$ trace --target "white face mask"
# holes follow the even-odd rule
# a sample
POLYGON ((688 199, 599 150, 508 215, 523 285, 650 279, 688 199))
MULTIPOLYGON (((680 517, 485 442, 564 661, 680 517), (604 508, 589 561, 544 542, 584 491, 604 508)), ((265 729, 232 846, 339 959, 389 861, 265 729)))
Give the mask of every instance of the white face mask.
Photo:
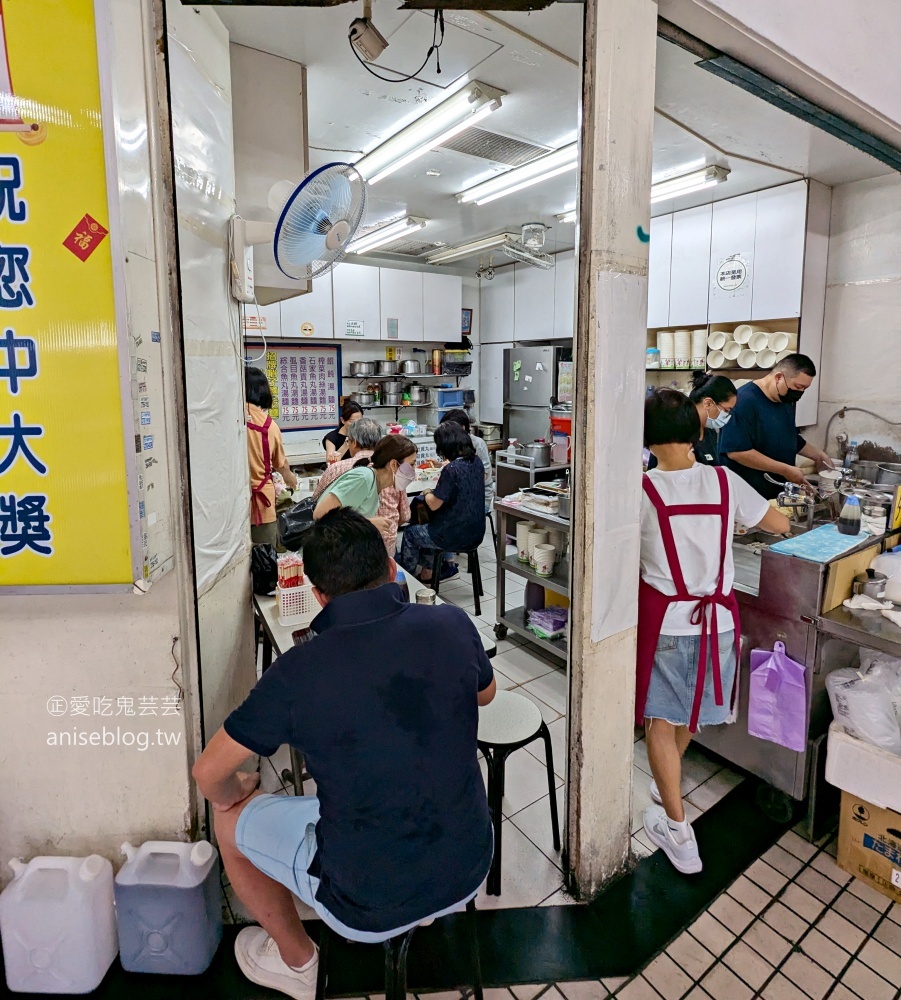
POLYGON ((415 471, 409 463, 405 462, 399 466, 395 475, 395 488, 404 493, 408 485, 415 480, 415 471))

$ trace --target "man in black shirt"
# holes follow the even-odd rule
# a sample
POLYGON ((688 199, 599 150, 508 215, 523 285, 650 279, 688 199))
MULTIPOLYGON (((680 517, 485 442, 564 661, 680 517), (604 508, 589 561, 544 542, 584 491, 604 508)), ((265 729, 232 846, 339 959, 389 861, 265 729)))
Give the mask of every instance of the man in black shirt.
POLYGON ((262 926, 242 929, 234 945, 239 965, 250 980, 302 1000, 313 999, 319 958, 294 909, 292 892, 311 905, 328 925, 347 939, 378 942, 455 908, 475 896, 490 867, 493 843, 485 790, 477 758, 478 707, 492 701, 497 686, 477 631, 462 611, 449 605, 429 606, 405 604, 379 532, 357 513, 343 509, 327 514, 305 535, 304 562, 322 611, 311 624, 316 637, 281 656, 212 739, 193 770, 201 792, 214 805, 218 843, 232 888, 262 926), (286 742, 303 752, 318 795, 297 797, 266 795, 256 790, 257 777, 238 770, 251 754, 270 756, 286 742))
POLYGON ((725 465, 744 479, 758 492, 767 499, 777 498, 783 486, 767 479, 766 474, 783 484, 787 481, 803 485, 807 482, 795 461, 797 454, 813 459, 819 470, 832 467, 831 459, 820 449, 808 443, 796 428, 795 405, 812 383, 817 371, 813 361, 805 355, 791 354, 784 358, 764 377, 741 387, 730 420, 720 432, 719 439, 720 456, 725 456, 725 465))

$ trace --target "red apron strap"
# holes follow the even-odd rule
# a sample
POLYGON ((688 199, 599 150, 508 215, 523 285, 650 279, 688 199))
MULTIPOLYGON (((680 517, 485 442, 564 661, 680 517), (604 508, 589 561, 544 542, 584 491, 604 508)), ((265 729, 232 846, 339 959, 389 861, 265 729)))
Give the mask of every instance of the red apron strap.
POLYGON ((689 597, 682 572, 671 524, 669 511, 649 476, 644 474, 642 484, 644 491, 650 500, 656 511, 668 565, 679 598, 689 597))
POLYGON ((271 454, 269 435, 269 429, 272 424, 271 416, 267 415, 266 419, 262 426, 247 421, 246 426, 250 429, 260 433, 261 437, 264 474, 260 482, 256 487, 252 487, 252 524, 257 525, 262 524, 262 514, 261 507, 271 508, 271 502, 263 490, 272 477, 271 454))

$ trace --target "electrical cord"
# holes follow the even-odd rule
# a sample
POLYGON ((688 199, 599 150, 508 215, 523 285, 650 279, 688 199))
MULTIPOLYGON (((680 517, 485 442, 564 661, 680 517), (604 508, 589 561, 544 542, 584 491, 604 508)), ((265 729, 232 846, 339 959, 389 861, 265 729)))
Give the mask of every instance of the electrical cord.
MULTIPOLYGON (((433 38, 432 43, 421 66, 411 74, 394 78, 384 76, 376 72, 359 53, 354 45, 350 33, 348 37, 349 45, 357 60, 366 71, 383 82, 394 83, 403 83, 415 79, 427 65, 433 53, 436 53, 436 72, 441 75, 440 58, 439 51, 444 42, 445 30, 444 15, 443 10, 437 9, 434 15, 433 38), (440 29, 440 41, 437 39, 440 29)), ((392 70, 388 72, 397 72, 392 70)))

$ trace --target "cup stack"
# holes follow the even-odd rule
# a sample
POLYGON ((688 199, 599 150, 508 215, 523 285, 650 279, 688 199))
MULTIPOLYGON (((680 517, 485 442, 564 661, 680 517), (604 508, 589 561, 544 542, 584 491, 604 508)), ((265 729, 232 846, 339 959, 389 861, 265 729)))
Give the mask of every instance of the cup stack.
POLYGON ((703 369, 705 364, 705 360, 707 341, 707 333, 705 329, 698 329, 691 332, 691 365, 692 369, 703 369))
POLYGON ((549 540, 549 531, 539 528, 533 528, 529 531, 528 540, 529 565, 533 568, 535 567, 535 560, 536 548, 540 545, 548 544, 549 540))
POLYGON ((659 331, 657 337, 657 346, 660 356, 660 369, 671 369, 675 367, 675 345, 674 334, 670 331, 659 331))
POLYGON ((687 370, 691 367, 692 351, 692 339, 690 330, 676 330, 674 336, 675 358, 675 369, 687 370))
POLYGON ((516 532, 518 561, 522 563, 529 563, 529 533, 536 528, 535 522, 529 521, 518 521, 516 525, 516 532))
POLYGON ((535 551, 535 571, 538 576, 549 577, 552 575, 555 565, 556 551, 554 546, 548 543, 537 545, 535 551))

